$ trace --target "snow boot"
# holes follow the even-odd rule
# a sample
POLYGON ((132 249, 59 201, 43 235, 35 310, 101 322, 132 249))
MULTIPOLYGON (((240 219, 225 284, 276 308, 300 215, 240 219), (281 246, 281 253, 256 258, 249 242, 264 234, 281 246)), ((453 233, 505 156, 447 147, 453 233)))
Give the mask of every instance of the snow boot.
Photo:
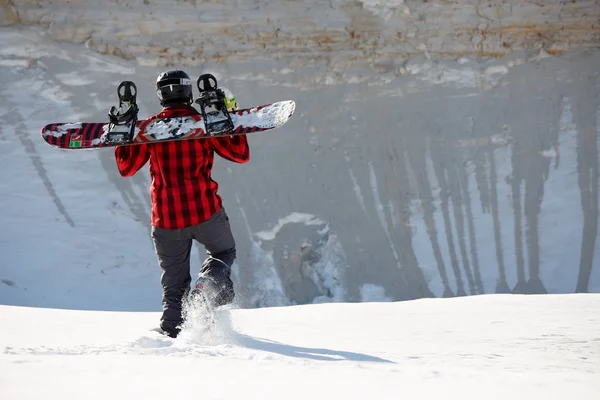
POLYGON ((157 327, 150 330, 153 331, 165 336, 172 338, 176 338, 179 332, 169 332, 160 327, 161 326, 157 327))

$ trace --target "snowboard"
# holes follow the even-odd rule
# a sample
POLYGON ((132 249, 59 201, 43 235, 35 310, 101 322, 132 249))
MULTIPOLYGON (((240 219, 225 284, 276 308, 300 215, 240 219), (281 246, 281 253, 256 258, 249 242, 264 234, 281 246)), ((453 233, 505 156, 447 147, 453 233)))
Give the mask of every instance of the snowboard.
POLYGON ((138 109, 136 100, 137 88, 132 81, 122 81, 117 90, 119 101, 119 107, 112 106, 108 114, 109 122, 56 122, 45 125, 41 131, 42 138, 51 146, 63 149, 91 149, 129 145, 135 145, 178 140, 203 139, 214 137, 241 135, 278 128, 288 122, 294 113, 296 105, 293 100, 282 101, 236 110, 228 110, 225 106, 223 92, 218 88, 216 78, 208 73, 198 77, 197 85, 200 94, 198 99, 194 101, 200 108, 200 114, 185 117, 137 119, 138 109))
MULTIPOLYGON (((149 119, 136 121, 131 141, 118 141, 108 140, 110 122, 95 122, 57 123, 48 124, 42 128, 41 133, 43 138, 49 145, 64 149, 90 149, 123 145, 130 145, 186 139, 199 139, 222 136, 231 136, 275 129, 280 127, 289 121, 295 110, 295 101, 289 100, 230 112, 233 129, 226 132, 214 134, 207 132, 202 115, 160 119, 149 119)), ((125 126, 126 130, 130 126, 125 126)))

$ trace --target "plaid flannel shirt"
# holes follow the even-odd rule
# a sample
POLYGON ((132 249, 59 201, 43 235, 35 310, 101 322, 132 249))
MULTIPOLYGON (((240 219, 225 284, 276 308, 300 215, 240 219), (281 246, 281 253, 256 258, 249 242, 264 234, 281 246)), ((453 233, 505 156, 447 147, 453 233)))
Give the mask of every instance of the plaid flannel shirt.
MULTIPOLYGON (((232 162, 245 163, 251 159, 246 134, 238 136, 174 141, 116 147, 115 154, 118 169, 122 177, 131 177, 148 162, 151 179, 152 225, 166 229, 178 229, 198 224, 205 221, 222 208, 222 200, 218 193, 218 184, 210 177, 214 159, 214 153, 232 162)), ((187 116, 199 113, 192 106, 172 106, 164 108, 156 117, 162 118, 187 116)))

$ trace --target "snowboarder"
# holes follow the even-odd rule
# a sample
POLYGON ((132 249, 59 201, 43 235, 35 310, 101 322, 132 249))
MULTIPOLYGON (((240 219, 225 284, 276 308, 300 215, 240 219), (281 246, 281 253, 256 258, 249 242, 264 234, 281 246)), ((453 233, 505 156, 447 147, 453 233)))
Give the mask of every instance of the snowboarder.
MULTIPOLYGON (((148 162, 151 179, 152 221, 151 237, 162 273, 161 279, 163 312, 160 322, 160 329, 170 337, 177 337, 183 320, 182 307, 188 296, 191 281, 190 268, 190 253, 193 239, 204 245, 208 255, 192 290, 192 297, 200 289, 213 308, 231 303, 235 296, 230 274, 232 264, 236 256, 236 248, 229 221, 218 192, 218 184, 210 177, 215 153, 232 162, 245 163, 250 159, 249 148, 246 135, 195 140, 172 141, 132 146, 117 146, 115 150, 116 163, 122 177, 131 177, 148 162)), ((168 70, 159 75, 156 82, 157 95, 163 108, 156 117, 165 118, 200 114, 192 105, 193 99, 192 82, 188 74, 181 70, 168 70)), ((225 105, 230 110, 237 109, 237 104, 230 92, 222 87, 225 105)))

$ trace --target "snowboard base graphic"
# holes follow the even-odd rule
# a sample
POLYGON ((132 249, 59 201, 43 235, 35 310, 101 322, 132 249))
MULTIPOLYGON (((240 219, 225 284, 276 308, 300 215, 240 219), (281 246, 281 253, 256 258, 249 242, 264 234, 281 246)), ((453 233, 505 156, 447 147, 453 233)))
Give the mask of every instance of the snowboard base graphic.
MULTIPOLYGON (((52 123, 42 127, 41 134, 43 138, 49 145, 63 149, 91 149, 117 146, 122 145, 134 145, 176 140, 202 139, 212 137, 240 135, 276 129, 288 122, 294 113, 296 104, 293 100, 289 100, 228 112, 231 120, 231 129, 224 131, 207 131, 206 126, 212 123, 210 113, 205 117, 198 115, 183 117, 156 119, 134 120, 119 125, 109 122, 98 122, 52 123)), ((221 122, 217 120, 214 124, 221 122)))

